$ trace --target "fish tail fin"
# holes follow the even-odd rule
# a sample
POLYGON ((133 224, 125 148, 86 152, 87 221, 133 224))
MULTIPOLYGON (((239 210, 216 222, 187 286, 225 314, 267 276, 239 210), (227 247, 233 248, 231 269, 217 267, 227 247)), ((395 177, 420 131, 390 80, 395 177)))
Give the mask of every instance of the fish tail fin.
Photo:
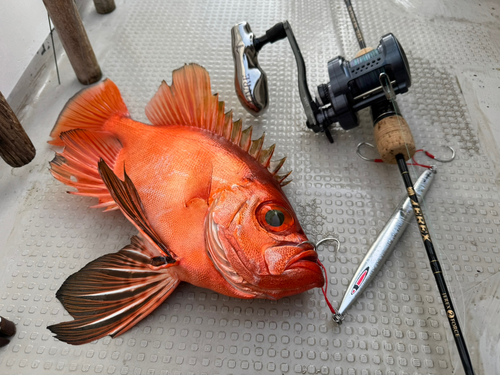
POLYGON ((115 337, 127 331, 157 308, 174 290, 180 282, 175 271, 176 263, 172 264, 166 263, 160 253, 134 235, 130 244, 122 249, 117 253, 105 255, 95 260, 68 278, 57 292, 56 296, 75 320, 52 325, 48 327, 56 336, 60 340, 70 344, 77 345, 88 343, 108 335, 115 337))
POLYGON ((129 113, 127 108, 116 85, 111 80, 107 79, 102 82, 92 87, 83 90, 78 93, 69 100, 59 116, 53 129, 50 135, 52 140, 47 143, 58 146, 63 146, 64 144, 60 138, 61 134, 67 131, 77 129, 82 129, 90 131, 104 131, 104 126, 109 119, 115 117, 129 117, 129 113))
POLYGON ((98 168, 99 160, 103 159, 112 169, 115 166, 117 157, 122 147, 118 139, 108 132, 102 132, 77 129, 63 132, 60 136, 60 140, 65 147, 63 153, 56 153, 55 157, 50 163, 50 172, 55 178, 68 186, 76 188, 76 192, 70 190, 70 194, 94 197, 99 199, 99 203, 92 208, 106 208, 107 211, 119 208, 118 207, 101 177, 98 168))
POLYGON ((104 208, 108 210, 117 209, 118 207, 111 197, 98 171, 98 163, 101 158, 113 168, 122 146, 118 139, 106 129, 106 123, 113 118, 129 117, 128 110, 117 87, 111 80, 107 79, 99 84, 81 91, 69 100, 59 117, 50 135, 53 139, 47 143, 65 147, 63 153, 57 153, 54 159, 50 162, 51 172, 54 177, 68 186, 75 187, 78 191, 69 193, 78 195, 91 196, 99 199, 99 203, 93 207, 104 208))

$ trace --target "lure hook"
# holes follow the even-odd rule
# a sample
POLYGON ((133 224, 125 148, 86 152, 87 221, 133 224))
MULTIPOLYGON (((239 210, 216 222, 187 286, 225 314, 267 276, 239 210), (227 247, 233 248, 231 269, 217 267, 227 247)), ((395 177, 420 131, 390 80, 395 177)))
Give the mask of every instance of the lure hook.
POLYGON ((315 243, 311 241, 304 241, 296 246, 300 246, 304 244, 309 244, 313 246, 315 252, 316 251, 317 253, 317 248, 322 244, 325 242, 330 241, 335 241, 337 244, 337 252, 340 247, 340 241, 336 238, 331 237, 327 237, 327 238, 322 239, 315 243))
POLYGON ((320 246, 323 243, 329 241, 334 241, 337 245, 336 251, 338 251, 340 248, 340 242, 337 238, 330 237, 322 239, 316 243, 316 248, 320 246))
POLYGON ((370 161, 375 162, 379 160, 380 159, 371 159, 366 157, 361 154, 360 150, 361 146, 366 145, 372 148, 375 148, 375 146, 367 142, 362 142, 358 144, 356 148, 356 154, 362 159, 366 161, 370 161))
MULTIPOLYGON (((331 312, 335 315, 336 311, 329 300, 327 296, 328 280, 328 275, 326 269, 319 259, 317 259, 317 262, 321 268, 324 274, 325 278, 325 284, 320 288, 324 296, 326 304, 327 304, 331 312)), ((318 247, 325 242, 330 241, 334 241, 337 243, 337 247, 336 251, 338 251, 340 247, 340 241, 336 238, 331 237, 327 237, 318 241, 316 244, 310 241, 304 241, 296 246, 300 246, 304 244, 311 244, 316 252, 318 247)))
MULTIPOLYGON (((424 152, 426 156, 434 160, 445 163, 453 161, 455 159, 456 153, 452 147, 447 145, 442 146, 449 148, 452 153, 451 157, 447 159, 439 158, 436 157, 432 154, 424 149, 420 149, 415 151, 415 156, 419 152, 424 152)), ((371 159, 361 154, 360 150, 361 146, 365 145, 370 147, 375 148, 375 146, 367 142, 362 142, 357 145, 356 150, 356 154, 362 159, 366 161, 377 162, 382 162, 382 159, 371 159)), ((416 165, 428 168, 431 168, 431 166, 423 165, 415 161, 413 156, 412 159, 416 165)))
POLYGON ((452 152, 452 156, 448 159, 446 159, 438 158, 431 154, 427 151, 422 149, 417 151, 422 151, 429 157, 440 162, 446 163, 449 162, 453 161, 455 159, 456 153, 454 149, 450 146, 446 145, 441 145, 448 148, 452 152))

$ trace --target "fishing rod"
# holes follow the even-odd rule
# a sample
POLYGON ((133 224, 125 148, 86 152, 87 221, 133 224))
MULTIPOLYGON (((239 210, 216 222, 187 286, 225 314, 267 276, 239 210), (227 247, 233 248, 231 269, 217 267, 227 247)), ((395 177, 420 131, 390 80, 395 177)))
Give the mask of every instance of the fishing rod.
POLYGON ((376 48, 367 47, 350 0, 344 0, 361 50, 350 62, 340 55, 328 62, 329 83, 317 86, 317 96, 314 101, 308 89, 305 63, 290 25, 287 21, 278 23, 260 37, 255 36, 247 22, 242 22, 231 28, 232 51, 235 68, 235 89, 241 104, 253 115, 258 116, 267 110, 269 103, 267 76, 258 61, 258 52, 266 45, 287 38, 290 44, 297 64, 299 96, 307 119, 306 126, 316 132, 324 132, 330 142, 335 142, 329 128, 332 124, 337 123, 346 131, 359 125, 358 111, 364 108, 371 107, 376 145, 383 161, 389 164, 397 164, 404 182, 440 294, 454 337, 465 372, 470 375, 474 373, 467 348, 460 327, 430 235, 426 222, 405 162, 414 156, 416 149, 411 131, 396 102, 396 95, 407 92, 411 84, 411 72, 406 55, 400 43, 392 33, 384 34, 376 48))
MULTIPOLYGON (((396 96, 390 78, 385 72, 380 72, 379 79, 386 99, 371 106, 374 122, 375 138, 379 152, 384 162, 390 164, 397 164, 416 218, 420 233, 436 282, 462 363, 465 373, 469 375, 473 375, 474 373, 471 361, 450 294, 448 290, 439 260, 435 251, 427 223, 410 175, 406 161, 415 155, 415 145, 409 126, 402 116, 396 101, 396 96)), ((353 9, 349 0, 345 0, 360 47, 367 49, 353 9)))

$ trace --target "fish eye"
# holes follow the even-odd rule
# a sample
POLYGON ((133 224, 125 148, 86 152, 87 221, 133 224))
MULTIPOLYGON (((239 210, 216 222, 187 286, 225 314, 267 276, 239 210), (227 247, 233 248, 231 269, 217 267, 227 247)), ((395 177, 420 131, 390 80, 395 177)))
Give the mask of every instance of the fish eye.
POLYGON ((282 225, 284 223, 285 219, 285 215, 280 210, 274 209, 275 210, 270 210, 266 213, 265 218, 266 222, 273 227, 278 227, 282 225))
POLYGON ((294 218, 290 211, 280 205, 268 202, 264 202, 257 208, 256 213, 259 222, 262 227, 267 230, 274 232, 281 232, 285 231, 291 227, 294 223, 294 218))

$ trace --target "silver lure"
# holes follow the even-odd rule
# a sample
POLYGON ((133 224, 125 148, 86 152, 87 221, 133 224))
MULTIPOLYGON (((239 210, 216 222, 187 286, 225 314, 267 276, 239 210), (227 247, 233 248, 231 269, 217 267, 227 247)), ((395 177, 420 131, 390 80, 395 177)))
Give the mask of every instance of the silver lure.
MULTIPOLYGON (((402 235, 408 224, 412 216, 412 208, 409 197, 404 197, 372 245, 355 273, 355 275, 348 287, 339 308, 332 318, 336 323, 341 324, 345 317, 345 312, 353 305, 356 300, 369 285, 393 250, 397 242, 402 235)), ((414 186, 417 195, 420 200, 424 196, 432 182, 436 170, 433 166, 431 169, 427 170, 419 177, 414 186)))

